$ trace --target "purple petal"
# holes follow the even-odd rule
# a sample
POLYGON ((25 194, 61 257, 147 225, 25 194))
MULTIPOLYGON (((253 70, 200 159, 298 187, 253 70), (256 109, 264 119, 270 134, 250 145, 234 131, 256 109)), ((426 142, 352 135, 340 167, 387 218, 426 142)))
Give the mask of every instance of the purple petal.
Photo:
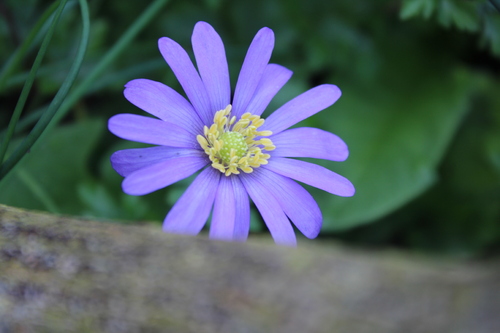
POLYGON ((145 79, 137 79, 129 82, 125 85, 124 95, 131 103, 145 111, 165 121, 176 124, 195 135, 201 133, 203 129, 203 124, 201 120, 190 103, 176 91, 165 85, 159 82, 145 79))
POLYGON ((324 84, 311 89, 291 100, 274 112, 266 119, 265 123, 262 127, 262 130, 269 130, 276 134, 303 120, 328 107, 335 103, 341 97, 341 92, 337 86, 324 84))
POLYGON ((193 174, 208 164, 206 157, 202 156, 189 156, 187 157, 172 158, 140 169, 129 174, 122 183, 122 187, 124 192, 131 195, 142 195, 147 194, 170 185, 193 174))
POLYGON ((311 195, 301 186, 291 179, 272 172, 263 168, 259 168, 249 175, 248 177, 269 191, 279 203, 284 212, 302 233, 309 238, 316 238, 320 231, 322 222, 322 215, 319 207, 311 195))
POLYGON ((262 28, 255 36, 248 50, 239 75, 235 91, 233 102, 233 114, 238 118, 244 113, 246 112, 246 108, 254 94, 269 61, 274 47, 274 34, 272 30, 268 28, 262 28))
POLYGON ((235 227, 236 206, 232 182, 230 178, 223 176, 220 180, 215 199, 214 207, 213 211, 209 236, 211 238, 223 240, 232 240, 235 227))
POLYGON ((247 239, 250 225, 250 209, 248 195, 245 190, 238 177, 221 177, 215 200, 214 209, 212 214, 212 218, 210 232, 210 238, 225 240, 234 240, 243 241, 247 239))
POLYGON ((197 65, 203 82, 211 102, 213 114, 219 110, 223 110, 230 102, 231 93, 228 67, 223 43, 220 37, 210 24, 204 22, 198 22, 195 26, 192 37, 192 43, 197 65))
POLYGON ((287 177, 291 178, 304 183, 336 195, 347 197, 354 195, 355 190, 351 182, 345 178, 321 166, 303 161, 273 156, 269 161, 269 164, 265 165, 265 168, 287 177))
POLYGON ((248 195, 243 185, 239 179, 240 178, 235 176, 230 178, 232 182, 235 201, 236 212, 235 221, 235 225, 233 237, 234 240, 245 241, 248 237, 250 226, 250 205, 248 195))
POLYGON ((186 191, 176 203, 165 218, 163 226, 163 230, 167 232, 189 234, 198 234, 206 223, 215 198, 221 173, 212 167, 208 167, 200 173, 186 191))
POLYGON ((165 60, 171 68, 202 121, 206 125, 210 125, 213 121, 213 117, 214 111, 212 110, 209 97, 204 85, 189 56, 183 48, 179 44, 167 37, 161 37, 158 42, 159 49, 165 60))
POLYGON ((108 122, 108 128, 112 133, 121 138, 128 140, 151 144, 187 148, 200 148, 195 136, 177 125, 153 118, 131 114, 119 114, 110 118, 108 122))
POLYGON ((343 161, 347 159, 349 152, 347 146, 342 139, 331 133, 315 128, 302 127, 286 130, 270 137, 276 147, 271 156, 292 157, 316 158, 336 161, 343 161))
POLYGON ((122 176, 126 177, 133 172, 148 166, 177 157, 200 156, 204 156, 205 152, 195 149, 157 146, 155 147, 129 149, 117 151, 110 156, 111 163, 113 168, 122 176))
POLYGON ((296 237, 292 226, 279 203, 267 189, 250 177, 246 174, 239 177, 263 218, 273 238, 277 244, 292 246, 296 246, 296 237))
POLYGON ((293 72, 282 66, 275 64, 268 64, 265 69, 262 78, 257 87, 254 95, 243 113, 245 112, 249 112, 255 115, 261 115, 274 97, 290 78, 292 76, 293 72))

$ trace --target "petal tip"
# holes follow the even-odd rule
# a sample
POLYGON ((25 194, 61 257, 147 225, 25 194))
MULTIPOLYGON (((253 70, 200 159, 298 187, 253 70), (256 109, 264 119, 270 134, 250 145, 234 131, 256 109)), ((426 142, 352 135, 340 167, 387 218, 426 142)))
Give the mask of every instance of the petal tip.
POLYGON ((115 151, 110 157, 110 163, 112 167, 120 176, 125 177, 126 175, 126 174, 119 166, 118 168, 121 151, 115 151))
POLYGON ((167 54, 167 53, 172 46, 176 46, 180 47, 180 45, 176 42, 170 38, 166 37, 160 37, 158 41, 158 48, 160 52, 162 55, 167 54))
POLYGON ((203 36, 206 34, 215 34, 218 36, 217 32, 216 31, 213 27, 213 26, 208 23, 204 21, 200 21, 196 23, 194 27, 192 36, 194 37, 198 35, 199 34, 203 34, 199 36, 203 36))
POLYGON ((158 39, 158 45, 160 48, 165 45, 165 44, 169 42, 170 38, 166 37, 162 37, 158 39))
POLYGON ((210 28, 214 29, 213 28, 210 24, 205 21, 198 21, 195 25, 194 29, 199 28, 210 28))
POLYGON ((318 224, 316 221, 311 223, 312 225, 311 229, 306 232, 303 232, 302 230, 302 234, 309 239, 315 239, 319 234, 321 230, 322 225, 322 221, 318 221, 320 222, 318 224))
POLYGON ((112 133, 116 135, 115 132, 114 133, 116 123, 119 119, 121 114, 117 114, 115 115, 114 115, 108 119, 108 125, 107 123, 108 130, 112 133))
POLYGON ((139 79, 134 79, 127 82, 124 86, 126 88, 144 88, 149 87, 151 80, 142 78, 137 78, 139 79))
POLYGON ((348 159, 349 155, 349 150, 346 144, 344 148, 343 146, 339 151, 338 158, 334 161, 341 162, 346 161, 348 159))
POLYGON ((356 190, 354 186, 351 182, 349 182, 349 186, 347 186, 345 190, 342 194, 341 196, 346 197, 351 197, 355 195, 356 190))
POLYGON ((125 178, 122 182, 121 186, 123 192, 129 195, 138 196, 146 194, 149 194, 147 193, 141 193, 137 191, 134 191, 134 188, 129 185, 127 179, 129 178, 125 178))
POLYGON ((267 27, 263 27, 258 31, 256 35, 262 35, 271 39, 274 41, 274 31, 271 29, 267 27))
POLYGON ((333 95, 335 95, 335 101, 341 97, 342 93, 339 87, 335 85, 331 84, 325 84, 324 87, 330 90, 333 95))

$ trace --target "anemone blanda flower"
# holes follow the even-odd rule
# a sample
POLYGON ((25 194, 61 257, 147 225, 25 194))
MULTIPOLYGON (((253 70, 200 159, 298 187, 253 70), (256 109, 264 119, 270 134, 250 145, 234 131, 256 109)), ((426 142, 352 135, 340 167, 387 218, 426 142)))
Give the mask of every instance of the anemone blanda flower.
POLYGON ((109 119, 109 131, 124 139, 156 145, 152 147, 117 151, 111 157, 112 166, 124 179, 122 186, 124 192, 131 195, 143 195, 161 189, 202 170, 166 216, 163 226, 164 232, 196 234, 202 230, 211 212, 212 216, 209 234, 211 238, 226 240, 244 240, 248 237, 250 220, 249 196, 259 211, 276 243, 295 246, 296 238, 290 220, 307 238, 316 238, 322 225, 322 214, 314 199, 296 180, 339 196, 352 196, 355 188, 347 179, 321 166, 292 158, 299 157, 343 161, 349 156, 347 146, 337 135, 314 128, 287 128, 334 104, 342 93, 335 85, 324 84, 311 89, 288 102, 274 112, 264 121, 260 116, 273 98, 292 75, 291 71, 279 65, 269 63, 274 44, 274 34, 270 28, 262 28, 253 39, 243 63, 232 99, 227 62, 223 42, 209 23, 197 22, 192 37, 192 44, 198 70, 194 66, 185 50, 173 40, 164 37, 159 40, 159 50, 179 81, 189 101, 169 87, 161 83, 145 79, 132 80, 125 85, 124 96, 134 105, 159 119, 131 114, 118 114, 109 119))

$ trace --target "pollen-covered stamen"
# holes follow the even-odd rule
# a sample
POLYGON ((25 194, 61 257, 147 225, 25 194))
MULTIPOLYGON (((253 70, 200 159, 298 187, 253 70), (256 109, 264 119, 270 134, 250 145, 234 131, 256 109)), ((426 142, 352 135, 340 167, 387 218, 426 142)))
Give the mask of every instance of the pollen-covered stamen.
POLYGON ((245 112, 237 122, 235 116, 231 117, 231 105, 229 105, 223 110, 217 111, 214 117, 214 123, 209 128, 205 125, 203 135, 198 135, 197 139, 200 145, 208 156, 212 163, 212 167, 216 168, 227 176, 231 174, 240 174, 239 169, 246 173, 251 173, 253 169, 268 163, 270 155, 263 153, 263 150, 272 151, 275 147, 270 139, 261 137, 272 135, 272 131, 258 131, 256 130, 264 124, 264 120, 258 116, 245 112))

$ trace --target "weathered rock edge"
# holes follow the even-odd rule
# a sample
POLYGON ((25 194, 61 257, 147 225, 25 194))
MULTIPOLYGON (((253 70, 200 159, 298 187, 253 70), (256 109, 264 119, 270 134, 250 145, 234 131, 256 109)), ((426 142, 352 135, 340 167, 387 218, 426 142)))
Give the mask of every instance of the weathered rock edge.
POLYGON ((500 333, 500 261, 478 262, 459 262, 437 261, 411 255, 391 252, 368 252, 318 243, 301 245, 296 249, 280 247, 267 240, 256 240, 245 243, 231 243, 211 241, 205 238, 163 234, 158 226, 127 226, 58 216, 0 205, 0 332, 345 332, 354 333, 371 332, 413 332, 500 333))

